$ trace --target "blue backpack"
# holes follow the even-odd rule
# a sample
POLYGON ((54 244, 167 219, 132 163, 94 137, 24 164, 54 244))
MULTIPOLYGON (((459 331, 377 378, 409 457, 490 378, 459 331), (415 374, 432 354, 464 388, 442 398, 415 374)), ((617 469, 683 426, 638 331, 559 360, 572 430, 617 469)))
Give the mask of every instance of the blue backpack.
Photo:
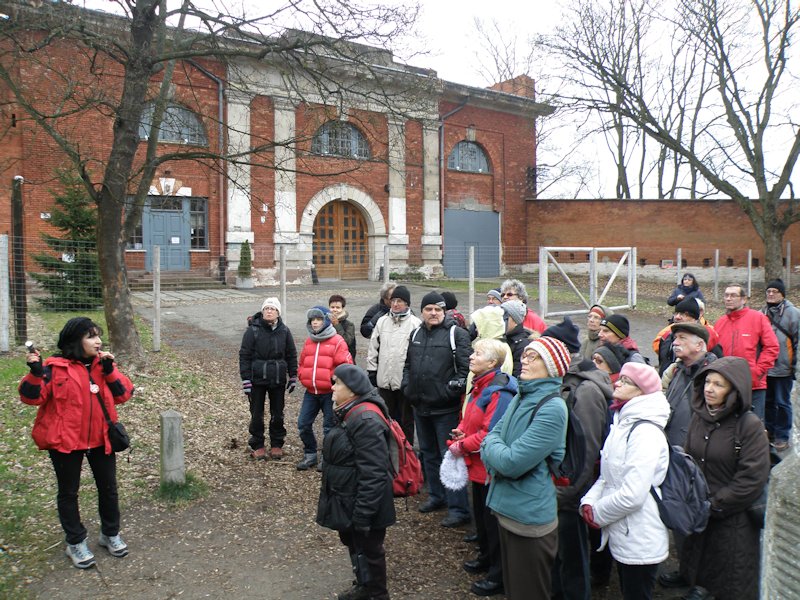
MULTIPOLYGON (((660 487, 661 497, 652 485, 650 491, 658 506, 660 518, 666 527, 684 536, 704 531, 707 525, 710 513, 709 491, 705 477, 693 458, 678 445, 669 446, 669 464, 665 478, 660 487)), ((645 422, 658 427, 664 435, 664 429, 656 423, 648 420, 639 420, 633 424, 628 434, 628 439, 636 427, 645 422)))

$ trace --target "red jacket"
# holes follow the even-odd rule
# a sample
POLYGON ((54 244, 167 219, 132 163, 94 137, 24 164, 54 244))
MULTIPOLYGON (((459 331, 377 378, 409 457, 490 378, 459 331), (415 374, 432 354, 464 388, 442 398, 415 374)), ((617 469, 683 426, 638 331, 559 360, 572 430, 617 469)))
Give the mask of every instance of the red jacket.
POLYGON ((535 312, 528 307, 527 312, 522 324, 524 328, 541 333, 542 333, 547 329, 547 325, 541 317, 535 312))
POLYGON ((318 343, 310 338, 306 339, 305 343, 301 352, 298 367, 298 376, 302 384, 311 394, 326 394, 332 392, 331 378, 336 367, 342 364, 354 364, 346 342, 338 333, 333 336, 318 343))
POLYGON ((773 366, 779 354, 779 345, 777 339, 768 319, 764 314, 748 307, 744 307, 721 317, 714 325, 719 341, 725 356, 735 356, 746 359, 750 366, 753 390, 767 389, 767 373, 773 366))
POLYGON ((20 399, 23 403, 39 406, 31 434, 38 448, 43 450, 50 449, 65 453, 103 446, 106 454, 112 453, 107 433, 108 426, 97 396, 101 396, 113 423, 118 419, 115 405, 126 402, 134 393, 132 382, 115 367, 108 376, 103 373, 99 359, 95 359, 90 368, 92 380, 99 386, 98 395, 90 392, 89 372, 81 362, 59 357, 50 357, 44 361, 45 377, 37 377, 28 372, 19 385, 20 399))

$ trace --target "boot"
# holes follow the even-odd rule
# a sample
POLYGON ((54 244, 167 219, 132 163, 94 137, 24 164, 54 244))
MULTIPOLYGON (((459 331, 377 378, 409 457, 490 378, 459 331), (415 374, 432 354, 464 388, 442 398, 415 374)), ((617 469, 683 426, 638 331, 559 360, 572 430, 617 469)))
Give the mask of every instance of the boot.
POLYGON ((310 454, 305 454, 303 459, 296 465, 297 470, 305 471, 310 469, 314 467, 317 463, 317 457, 316 453, 308 453, 310 454))

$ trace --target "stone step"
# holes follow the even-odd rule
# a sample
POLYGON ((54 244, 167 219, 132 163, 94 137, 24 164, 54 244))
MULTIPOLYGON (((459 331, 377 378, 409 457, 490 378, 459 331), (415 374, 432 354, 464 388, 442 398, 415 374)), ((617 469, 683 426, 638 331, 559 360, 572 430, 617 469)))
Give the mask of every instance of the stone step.
MULTIPOLYGON (((161 273, 161 290, 185 290, 208 289, 224 289, 226 286, 220 282, 218 278, 196 273, 186 272, 178 273, 161 273)), ((153 275, 149 273, 129 275, 129 289, 132 291, 151 291, 153 288, 153 275)))

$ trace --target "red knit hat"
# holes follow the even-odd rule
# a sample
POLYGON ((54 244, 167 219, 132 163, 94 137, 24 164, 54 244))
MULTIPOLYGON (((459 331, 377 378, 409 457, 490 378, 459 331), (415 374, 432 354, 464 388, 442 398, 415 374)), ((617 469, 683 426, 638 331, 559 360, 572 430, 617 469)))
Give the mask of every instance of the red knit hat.
POLYGON ((529 344, 527 348, 535 351, 545 363, 549 377, 562 377, 566 374, 571 362, 571 356, 569 350, 565 344, 558 339, 546 336, 541 336, 529 344))

